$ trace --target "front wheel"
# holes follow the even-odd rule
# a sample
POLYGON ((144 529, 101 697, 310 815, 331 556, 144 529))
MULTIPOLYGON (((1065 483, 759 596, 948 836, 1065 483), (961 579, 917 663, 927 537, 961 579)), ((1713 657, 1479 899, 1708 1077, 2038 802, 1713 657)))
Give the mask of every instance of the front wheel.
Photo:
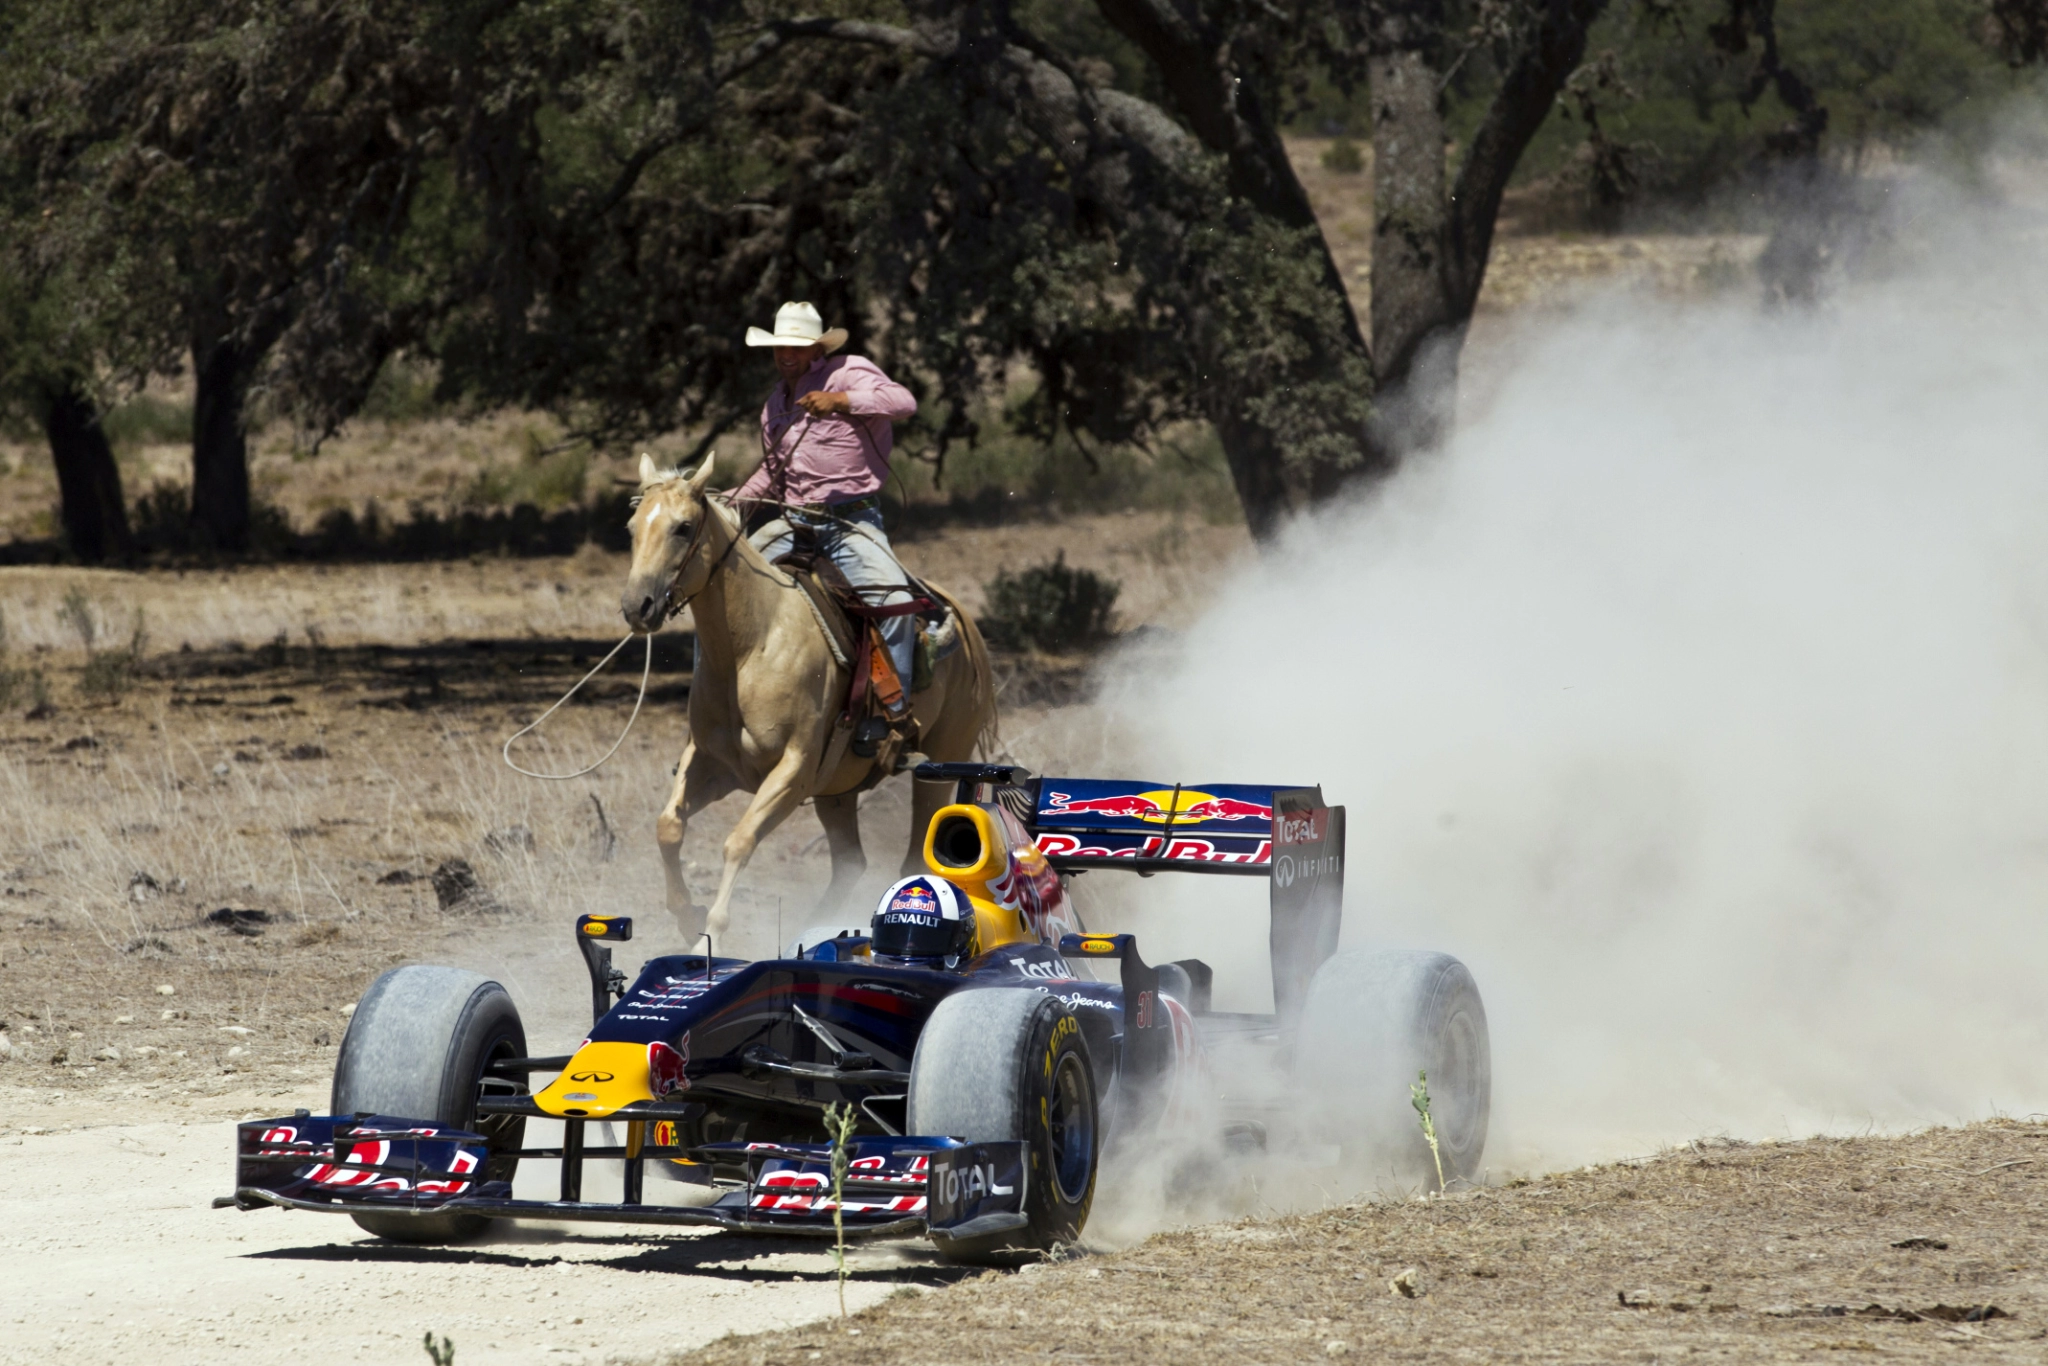
POLYGON ((1440 1158, 1443 1182, 1477 1179, 1489 1125, 1491 1069, 1486 1014, 1472 973, 1457 959, 1441 953, 1400 950, 1353 950, 1332 957, 1316 972, 1303 1008, 1295 1045, 1294 1082, 1315 1137, 1340 1145, 1347 1165, 1399 1183, 1437 1185, 1440 1158), (1432 1155, 1412 1089, 1424 1074, 1437 1151, 1432 1155))
MULTIPOLYGON (((336 1115, 364 1113, 419 1120, 484 1134, 493 1153, 479 1179, 510 1182, 517 1166, 517 1156, 502 1155, 520 1147, 524 1121, 519 1115, 478 1117, 477 1102, 491 1063, 526 1055, 526 1040, 517 1010, 501 984, 461 969, 413 965, 394 969, 380 976, 359 1002, 337 1059, 331 1106, 336 1115)), ((408 1243, 444 1243, 472 1239, 488 1229, 491 1220, 468 1214, 417 1215, 381 1211, 353 1213, 356 1224, 379 1238, 408 1243)))
POLYGON ((1028 1168, 1024 1228, 965 1240, 933 1235, 941 1253, 952 1261, 987 1264, 1012 1263, 1078 1238, 1092 1205, 1100 1143, 1093 1068, 1078 1020, 1063 1002, 1035 990, 994 988, 960 991, 942 1001, 927 1021, 914 1054, 908 1091, 908 1132, 948 1136, 972 1143, 1024 1140, 1027 1144, 1028 1168))

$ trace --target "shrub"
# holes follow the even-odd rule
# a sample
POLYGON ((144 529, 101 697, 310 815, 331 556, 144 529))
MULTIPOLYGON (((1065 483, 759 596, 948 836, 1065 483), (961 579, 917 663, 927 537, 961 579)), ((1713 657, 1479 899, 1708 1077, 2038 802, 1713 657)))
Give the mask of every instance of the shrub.
POLYGON ((191 404, 148 394, 142 394, 109 410, 102 420, 102 429, 112 445, 122 448, 145 445, 177 445, 190 443, 193 433, 193 408, 191 404))
POLYGON ((126 644, 117 648, 90 652, 79 679, 79 690, 86 698, 108 701, 117 700, 126 693, 137 675, 148 641, 143 610, 137 608, 134 614, 131 636, 126 644))
POLYGON ((398 352, 389 357, 374 378, 361 407, 360 417, 394 423, 413 422, 441 415, 446 409, 437 399, 438 367, 431 361, 398 352))
POLYGON ((1063 551, 1052 560, 1013 574, 1003 569, 985 587, 987 606, 979 624, 991 642, 1008 647, 1050 651, 1082 649, 1099 643, 1110 634, 1110 619, 1121 584, 1093 571, 1066 566, 1063 551))
POLYGON ((192 543, 189 521, 190 504, 189 490, 180 484, 159 480, 137 500, 131 510, 130 523, 137 542, 147 550, 177 552, 188 550, 192 543))
POLYGON ((1356 174, 1362 172, 1365 167, 1360 147, 1348 137, 1338 136, 1324 151, 1321 158, 1322 166, 1331 172, 1343 174, 1356 174))
POLYGON ((0 613, 0 709, 11 709, 23 694, 29 683, 28 675, 23 671, 11 668, 7 665, 8 640, 4 613, 0 613))

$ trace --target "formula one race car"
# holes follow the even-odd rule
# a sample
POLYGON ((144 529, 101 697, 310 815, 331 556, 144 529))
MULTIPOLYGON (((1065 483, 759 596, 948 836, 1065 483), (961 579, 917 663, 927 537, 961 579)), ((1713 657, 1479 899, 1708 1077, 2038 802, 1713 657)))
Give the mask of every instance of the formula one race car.
MULTIPOLYGON (((506 1218, 704 1225, 751 1233, 833 1235, 835 1209, 848 1236, 923 1233, 956 1261, 1009 1261, 1076 1239, 1088 1218, 1104 1143, 1219 1123, 1215 1095, 1273 1076, 1291 1079, 1284 1109, 1310 1138, 1345 1155, 1433 1171, 1408 1087, 1426 1070, 1437 1147, 1446 1176, 1472 1177, 1485 1139, 1490 1079, 1485 1015, 1469 972, 1440 953, 1335 952, 1341 916, 1344 814, 1313 789, 1036 778, 1000 765, 924 764, 917 778, 957 784, 956 801, 934 815, 923 848, 929 872, 892 886, 865 933, 843 931, 768 962, 689 954, 651 958, 629 986, 606 946, 632 937, 626 917, 583 915, 575 928, 592 980, 594 1026, 571 1054, 530 1057, 519 1015, 500 984, 458 969, 408 965, 383 974, 361 999, 339 1053, 329 1116, 297 1115, 239 1126, 236 1193, 215 1204, 346 1212, 373 1235, 412 1243, 460 1240, 506 1218), (1235 874, 1269 880, 1274 1015, 1210 1011, 1211 970, 1197 959, 1148 967, 1131 935, 1087 933, 1067 896, 1067 877, 1093 868, 1235 874), (837 1199, 821 1112, 841 1102, 857 1110, 837 1199), (559 1163, 559 1199, 515 1199, 512 1182, 520 1160, 559 1163), (584 1199, 584 1173, 591 1161, 622 1163, 618 1202, 584 1199), (647 1171, 697 1186, 698 1203, 647 1200, 647 1171), (559 1146, 523 1147, 528 1119, 559 1121, 559 1146)), ((1243 1119, 1233 1133, 1263 1143, 1264 1125, 1243 1119)))

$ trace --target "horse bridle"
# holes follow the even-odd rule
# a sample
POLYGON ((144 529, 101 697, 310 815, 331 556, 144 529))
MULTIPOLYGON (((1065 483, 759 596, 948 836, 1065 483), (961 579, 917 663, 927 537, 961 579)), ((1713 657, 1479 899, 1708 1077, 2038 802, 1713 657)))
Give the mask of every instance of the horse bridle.
POLYGON ((742 537, 742 527, 732 527, 732 538, 723 552, 707 573, 705 583, 694 593, 678 602, 675 596, 675 588, 683 573, 694 558, 701 544, 705 529, 717 513, 717 505, 707 495, 703 500, 703 513, 664 593, 660 614, 654 629, 658 630, 663 623, 686 606, 711 583, 742 537))

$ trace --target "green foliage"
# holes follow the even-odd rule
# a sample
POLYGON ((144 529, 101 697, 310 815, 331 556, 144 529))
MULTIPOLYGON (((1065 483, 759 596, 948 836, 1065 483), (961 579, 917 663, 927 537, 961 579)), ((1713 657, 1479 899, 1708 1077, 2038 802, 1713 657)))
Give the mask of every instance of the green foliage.
POLYGON ((1424 1137, 1434 1159, 1440 1192, 1447 1189, 1444 1173, 1441 1162, 1439 1141, 1434 1127, 1427 1085, 1426 1070, 1418 1073, 1418 1081, 1411 1085, 1411 1105, 1417 1112, 1424 1137))
POLYGON ((110 443, 118 448, 152 445, 184 444, 192 439, 193 413, 192 404, 149 394, 141 394, 109 410, 102 419, 102 428, 110 443))
POLYGON ((824 1124, 832 1142, 830 1166, 832 1179, 833 1219, 835 1234, 834 1256, 837 1275, 839 1304, 843 1321, 847 1316, 845 1297, 846 1268, 843 1217, 843 1183, 850 1166, 852 1141, 857 1124, 857 1110, 851 1102, 828 1105, 824 1115, 824 1124))
MULTIPOLYGON (((1773 89, 1758 87, 1757 42, 1732 53, 1708 39, 1728 0, 1663 0, 1653 5, 1614 5, 1594 28, 1587 48, 1588 64, 1610 60, 1618 82, 1598 103, 1599 132, 1625 154, 1638 203, 1694 208, 1711 201, 1766 162, 1768 145, 1794 118, 1773 89)), ((1779 0, 1774 12, 1783 62, 1811 87, 1828 116, 1823 151, 1849 167, 1887 149, 1902 149, 1937 131, 1974 141, 1987 129, 2002 96, 2020 84, 1993 49, 1980 0, 1779 0)), ((1555 177, 1589 190, 1592 130, 1570 101, 1561 101, 1524 156, 1517 178, 1522 184, 1555 177)), ((1467 63, 1451 90, 1451 128, 1468 139, 1491 95, 1493 77, 1482 52, 1467 63)))
POLYGON ((1330 143, 1321 156, 1321 163, 1327 170, 1341 174, 1358 174, 1364 170, 1364 160, 1359 145, 1346 136, 1339 136, 1330 143))
POLYGON ((4 612, 0 612, 0 709, 11 708, 16 705, 28 681, 27 673, 8 666, 8 639, 4 612))
POLYGON ((95 649, 99 633, 98 616, 88 596, 81 587, 75 585, 66 591, 58 615, 79 637, 87 655, 78 683, 80 694, 90 701, 114 701, 125 695, 137 677, 148 643, 145 615, 140 608, 135 609, 129 639, 121 645, 105 649, 95 649))
POLYGON ((447 407, 436 398, 440 370, 432 361, 405 352, 394 352, 384 363, 367 389, 360 411, 362 417, 396 424, 417 421, 441 414, 447 407))
POLYGON ((453 1366, 455 1355, 451 1339, 444 1334, 437 1345, 433 1332, 429 1329, 424 1336, 424 1348, 434 1366, 453 1366))
POLYGON ((1065 565, 1063 550, 1054 559, 1013 574, 1003 569, 985 586, 985 606, 979 624, 990 642, 1013 648, 1058 651, 1089 648, 1107 638, 1120 584, 1093 571, 1065 565))
POLYGON ((547 512, 582 502, 590 465, 590 450, 585 442, 552 443, 531 426, 525 430, 520 459, 511 466, 491 464, 476 475, 463 500, 473 506, 513 506, 528 503, 547 512))
POLYGON ((1057 431, 1048 439, 1022 432, 1015 408, 1032 402, 1034 385, 1015 391, 1008 411, 987 405, 973 410, 977 433, 971 442, 953 445, 942 462, 902 457, 895 462, 888 491, 911 507, 891 525, 915 527, 934 511, 967 521, 1004 522, 1135 509, 1180 512, 1213 524, 1235 524, 1242 516, 1222 449, 1212 426, 1192 423, 1164 428, 1145 447, 1131 442, 1096 444, 1076 434, 1057 431))
POLYGON ((98 631, 97 619, 89 596, 81 585, 74 584, 67 589, 60 604, 58 616, 79 637, 82 648, 90 653, 96 642, 98 631))
POLYGON ((131 530, 138 544, 148 550, 175 551, 186 549, 189 541, 189 490, 182 484, 158 481, 133 504, 130 515, 131 530))

